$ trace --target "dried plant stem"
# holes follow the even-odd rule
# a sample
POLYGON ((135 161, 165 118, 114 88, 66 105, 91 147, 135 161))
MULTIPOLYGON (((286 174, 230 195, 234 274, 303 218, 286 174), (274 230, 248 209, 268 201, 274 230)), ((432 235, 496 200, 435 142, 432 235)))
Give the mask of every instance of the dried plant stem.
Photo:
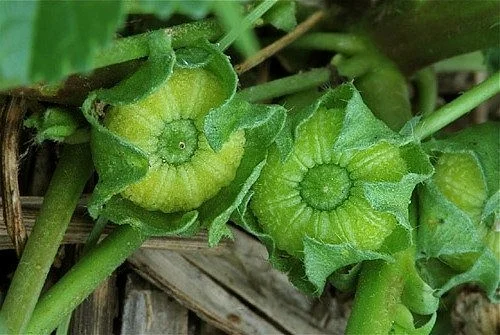
POLYGON ((23 119, 26 109, 25 101, 21 98, 13 98, 9 103, 5 105, 1 116, 0 129, 2 129, 1 136, 1 185, 3 201, 3 211, 4 219, 8 234, 12 241, 19 258, 22 253, 26 240, 26 230, 23 222, 20 196, 18 178, 18 167, 19 155, 18 151, 19 135, 23 119))
POLYGON ((292 31, 286 35, 264 48, 254 55, 246 60, 242 63, 235 66, 235 69, 238 74, 241 74, 251 69, 287 46, 293 42, 308 31, 315 25, 325 17, 325 11, 319 10, 311 15, 304 21, 300 24, 292 31))

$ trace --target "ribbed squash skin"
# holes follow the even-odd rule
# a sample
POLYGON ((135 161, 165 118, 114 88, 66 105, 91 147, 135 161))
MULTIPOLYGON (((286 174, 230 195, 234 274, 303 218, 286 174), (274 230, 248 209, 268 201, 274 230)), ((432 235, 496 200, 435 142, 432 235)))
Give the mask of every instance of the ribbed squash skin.
POLYGON ((321 108, 301 126, 291 156, 286 162, 282 163, 276 150, 270 152, 268 161, 254 187, 255 191, 251 205, 253 211, 262 227, 276 242, 278 248, 300 257, 303 237, 309 236, 325 243, 337 244, 347 242, 353 243, 360 249, 377 250, 398 223, 392 214, 375 210, 364 196, 362 184, 366 182, 397 182, 407 173, 407 167, 398 147, 386 142, 382 142, 353 154, 337 154, 332 150, 341 130, 343 116, 340 110, 321 108))

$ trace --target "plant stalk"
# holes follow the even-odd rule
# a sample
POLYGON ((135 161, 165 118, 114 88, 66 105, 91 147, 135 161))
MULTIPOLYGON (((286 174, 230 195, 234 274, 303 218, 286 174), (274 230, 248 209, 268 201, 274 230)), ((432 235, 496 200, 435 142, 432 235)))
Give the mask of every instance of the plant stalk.
POLYGON ((500 72, 497 72, 481 83, 467 91, 457 98, 449 103, 443 106, 433 113, 431 113, 426 116, 417 124, 414 132, 414 136, 416 139, 423 140, 470 111, 482 103, 486 101, 495 95, 500 93, 500 72))
POLYGON ((48 334, 56 328, 67 314, 71 313, 82 301, 98 287, 100 283, 104 280, 136 250, 140 247, 147 237, 138 230, 129 225, 117 226, 113 232, 100 243, 89 251, 51 288, 42 296, 37 304, 27 328, 26 334, 48 334))
POLYGON ((41 291, 50 268, 85 185, 93 170, 93 166, 90 151, 88 144, 69 145, 64 148, 60 161, 52 178, 38 217, 28 240, 0 313, 0 320, 11 334, 20 334, 24 333, 41 291))
POLYGON ((393 264, 382 260, 370 261, 363 263, 356 292, 353 309, 346 328, 346 334, 380 334, 387 335, 391 329, 394 318, 393 312, 400 301, 400 297, 403 291, 404 285, 403 273, 401 267, 402 263, 399 255, 395 255, 396 260, 393 264))
POLYGON ((330 80, 331 72, 328 68, 320 68, 286 77, 254 86, 246 88, 237 93, 239 97, 250 102, 255 102, 278 97, 290 94, 317 87, 326 83, 330 80))
POLYGON ((429 113, 433 112, 436 107, 437 100, 438 94, 438 85, 435 71, 432 67, 428 67, 416 73, 415 83, 417 87, 418 101, 417 113, 420 115, 425 115, 429 113))
MULTIPOLYGON (((149 36, 153 33, 158 33, 155 31, 115 40, 113 44, 98 54, 94 63, 94 68, 99 68, 140 58, 145 57, 149 55, 149 36)), ((223 33, 222 27, 213 19, 209 19, 183 24, 164 29, 165 35, 172 37, 172 48, 179 48, 187 45, 201 38, 204 38, 213 41, 220 37, 223 33)))
POLYGON ((321 50, 325 51, 338 52, 343 54, 352 55, 362 52, 366 49, 366 42, 359 36, 354 34, 348 33, 314 32, 316 33, 310 33, 300 38, 289 46, 295 49, 321 50))

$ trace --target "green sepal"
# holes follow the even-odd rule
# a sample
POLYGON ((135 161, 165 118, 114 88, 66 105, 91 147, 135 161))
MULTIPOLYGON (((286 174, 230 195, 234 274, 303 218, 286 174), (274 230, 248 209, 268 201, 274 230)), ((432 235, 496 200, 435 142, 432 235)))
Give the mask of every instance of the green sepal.
POLYGON ((82 108, 84 114, 92 127, 91 132, 91 146, 94 164, 99 175, 99 180, 95 187, 88 205, 89 212, 93 218, 97 218, 103 206, 112 196, 121 192, 130 184, 139 180, 146 175, 149 168, 149 162, 147 156, 143 151, 116 135, 100 124, 97 117, 102 111, 104 104, 98 102, 95 91, 89 95, 85 101, 82 108))
POLYGON ((491 250, 489 248, 485 248, 470 269, 464 272, 452 277, 436 291, 436 295, 440 297, 445 293, 454 287, 468 282, 475 283, 485 291, 491 301, 495 303, 500 303, 500 293, 498 290, 500 286, 500 265, 498 260, 491 250))
POLYGON ((353 266, 349 266, 343 269, 340 269, 334 272, 328 279, 331 284, 337 289, 344 292, 354 292, 358 278, 361 268, 362 263, 358 263, 353 266))
POLYGON ((175 52, 176 58, 176 66, 182 68, 197 68, 206 66, 212 59, 213 54, 209 53, 205 48, 195 47, 185 47, 177 49, 175 52))
MULTIPOLYGON (((241 129, 250 129, 264 126, 268 122, 277 122, 271 119, 278 113, 284 116, 286 112, 284 108, 278 105, 263 105, 253 104, 235 97, 231 102, 209 112, 205 117, 204 130, 205 135, 210 145, 214 151, 219 151, 230 136, 234 132, 241 129)), ((247 141, 256 141, 258 142, 262 140, 247 135, 247 141)), ((271 132, 266 136, 273 139, 276 135, 271 132)), ((280 131, 283 126, 282 124, 277 130, 280 131)), ((272 123, 270 127, 275 128, 272 123)), ((266 143, 266 146, 271 143, 266 143)), ((261 141, 266 142, 266 140, 261 141)))
POLYGON ((205 119, 205 134, 211 146, 217 151, 231 133, 244 128, 246 141, 244 154, 236 173, 236 177, 230 185, 221 189, 217 195, 203 204, 199 210, 202 224, 209 227, 209 245, 216 245, 223 236, 232 237, 232 233, 226 224, 232 214, 242 202, 245 195, 258 178, 266 160, 268 147, 273 143, 276 136, 283 127, 286 117, 286 110, 278 105, 257 105, 235 98, 230 103, 210 112, 205 119))
POLYGON ((32 115, 24 121, 24 126, 36 129, 35 142, 39 144, 46 140, 50 140, 58 142, 63 142, 71 144, 83 143, 89 141, 89 130, 84 118, 79 114, 59 108, 49 108, 42 113, 36 113, 32 115))
MULTIPOLYGON (((110 90, 91 94, 84 104, 84 113, 92 126, 93 148, 94 157, 100 178, 89 204, 89 210, 93 216, 103 215, 116 222, 132 224, 151 235, 170 234, 184 232, 193 233, 198 226, 208 228, 209 244, 216 245, 223 236, 231 236, 231 232, 226 224, 232 212, 238 207, 246 193, 258 177, 266 158, 266 148, 273 142, 276 135, 282 128, 286 117, 286 110, 280 106, 261 106, 233 100, 237 85, 237 77, 228 58, 206 41, 201 41, 194 47, 181 48, 176 55, 169 55, 168 75, 161 81, 153 78, 151 92, 166 80, 170 74, 174 59, 178 59, 175 67, 204 68, 215 74, 224 85, 225 98, 222 104, 210 111, 208 115, 215 115, 214 122, 223 122, 216 117, 222 115, 224 120, 234 112, 244 119, 246 115, 256 116, 257 122, 241 123, 236 127, 217 128, 217 124, 212 124, 212 131, 206 134, 209 141, 214 138, 220 139, 218 143, 221 147, 233 132, 241 129, 245 130, 245 152, 233 182, 219 191, 215 196, 201 205, 197 212, 167 214, 145 210, 118 195, 122 191, 129 185, 140 180, 149 172, 149 160, 144 152, 105 128, 99 121, 104 112, 105 103, 121 104, 134 102, 148 94, 147 89, 142 89, 138 97, 123 99, 132 83, 151 71, 154 67, 157 59, 151 56, 152 67, 147 67, 149 61, 140 69, 143 73, 135 74, 127 81, 110 90), (196 226, 190 221, 196 220, 196 226), (104 104, 103 97, 108 97, 104 104), (129 214, 122 215, 122 211, 129 214), (168 222, 173 221, 173 225, 168 222)), ((156 42, 163 43, 161 39, 156 42)))
POLYGON ((437 313, 433 313, 429 320, 423 325, 418 328, 415 327, 413 315, 411 313, 404 305, 400 304, 394 308, 394 323, 392 328, 389 334, 402 335, 426 335, 430 334, 433 327, 436 321, 437 313))
POLYGON ((118 195, 112 197, 103 208, 100 215, 117 224, 128 224, 139 229, 143 233, 150 236, 180 235, 188 231, 194 233, 197 231, 196 227, 198 211, 191 211, 183 213, 173 213, 169 214, 158 211, 149 211, 118 195))
POLYGON ((498 145, 500 138, 499 123, 486 123, 479 125, 473 126, 442 139, 432 139, 423 146, 433 155, 438 156, 444 153, 459 153, 469 155, 477 165, 483 177, 475 183, 484 183, 487 197, 480 217, 474 218, 462 210, 442 193, 434 179, 427 180, 419 192, 420 202, 420 224, 418 232, 419 263, 421 272, 429 284, 441 295, 455 286, 467 282, 474 282, 484 289, 491 300, 496 301, 500 300, 496 291, 500 281, 500 266, 498 258, 495 254, 497 247, 488 243, 488 235, 495 234, 493 225, 499 216, 499 177, 498 172, 499 160, 498 145), (461 268, 457 268, 457 264, 461 264, 461 268))
POLYGON ((359 263, 365 260, 369 260, 382 259, 388 262, 393 262, 394 258, 389 255, 373 251, 357 249, 354 245, 347 243, 332 245, 334 244, 326 244, 309 237, 304 237, 304 259, 305 271, 308 279, 314 286, 316 290, 316 295, 320 295, 330 275, 336 271, 346 266, 359 263))
POLYGON ((160 30, 148 35, 149 56, 145 63, 135 72, 129 77, 110 89, 103 89, 96 91, 97 99, 103 102, 117 106, 134 103, 155 91, 160 86, 165 82, 172 72, 175 61, 175 57, 171 45, 171 37, 160 30))
POLYGON ((498 146, 500 142, 500 123, 496 122, 489 122, 469 127, 444 139, 431 139, 423 145, 424 149, 431 153, 439 152, 446 153, 468 153, 474 156, 481 168, 486 184, 489 198, 497 192, 500 186, 500 174, 498 174, 498 168, 500 165, 500 157, 498 154, 498 146))

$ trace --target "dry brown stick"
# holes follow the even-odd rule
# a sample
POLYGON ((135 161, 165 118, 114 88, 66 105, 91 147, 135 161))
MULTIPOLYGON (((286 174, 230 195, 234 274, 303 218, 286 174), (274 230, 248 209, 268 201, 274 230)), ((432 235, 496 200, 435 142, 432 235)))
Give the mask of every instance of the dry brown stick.
POLYGON ((292 31, 286 35, 269 45, 262 49, 254 55, 246 60, 242 63, 235 66, 235 70, 239 75, 249 70, 259 64, 279 51, 287 46, 305 33, 309 30, 322 19, 324 18, 325 14, 324 10, 319 10, 311 15, 304 21, 300 24, 292 31))
MULTIPOLYGON (((216 247, 210 248, 208 245, 208 235, 203 231, 194 236, 188 237, 152 237, 143 243, 142 247, 154 249, 187 250, 197 250, 204 253, 217 254, 233 243, 225 239, 216 247)), ((78 206, 72 218, 62 242, 64 244, 81 244, 86 242, 87 238, 93 227, 93 221, 86 213, 85 205, 86 199, 81 199, 83 200, 78 206)), ((29 234, 34 224, 39 212, 43 201, 43 197, 28 197, 22 196, 21 200, 23 212, 23 217, 27 232, 29 234)), ((2 218, 0 215, 0 250, 13 248, 12 242, 9 238, 2 218)), ((102 239, 109 234, 115 225, 108 225, 102 235, 102 239)), ((0 197, 0 206, 2 206, 2 200, 0 197)))
POLYGON ((26 240, 26 230, 23 221, 18 179, 18 174, 19 168, 18 164, 19 158, 18 148, 20 133, 22 122, 26 109, 26 104, 23 98, 12 98, 9 103, 6 103, 2 109, 2 113, 0 125, 1 133, 1 174, 2 198, 5 199, 3 205, 3 211, 4 219, 8 234, 13 243, 18 257, 22 254, 26 240))

